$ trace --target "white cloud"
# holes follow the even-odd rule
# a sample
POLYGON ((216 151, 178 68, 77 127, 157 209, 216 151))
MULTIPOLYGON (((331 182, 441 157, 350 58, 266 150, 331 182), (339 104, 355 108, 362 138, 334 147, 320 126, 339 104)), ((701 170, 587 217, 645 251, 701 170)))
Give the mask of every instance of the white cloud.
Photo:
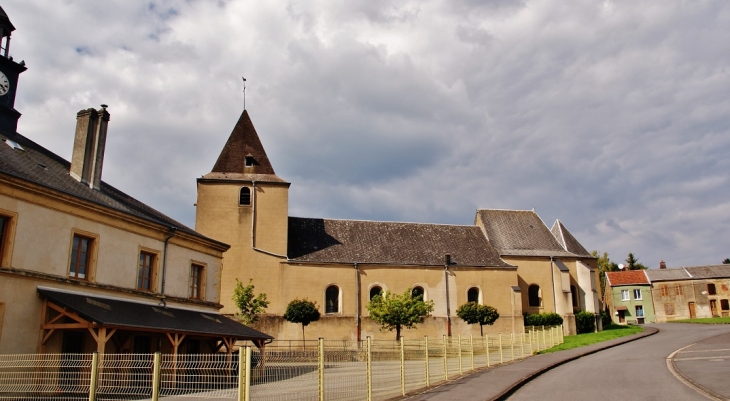
POLYGON ((651 267, 663 259, 671 266, 719 262, 729 256, 726 239, 730 230, 730 170, 726 156, 730 150, 730 6, 720 2, 567 3, 558 1, 353 1, 334 4, 322 1, 259 2, 247 1, 176 1, 126 2, 11 0, 2 5, 16 27, 11 48, 16 59, 25 59, 30 69, 21 76, 17 108, 23 113, 18 130, 68 159, 77 110, 107 103, 112 116, 104 175, 106 181, 190 225, 194 223, 195 177, 208 173, 242 109, 241 76, 247 76, 247 107, 278 174, 292 182, 290 206, 292 215, 472 224, 476 208, 535 209, 549 226, 557 217, 589 248, 608 252, 619 261, 630 251, 651 267))

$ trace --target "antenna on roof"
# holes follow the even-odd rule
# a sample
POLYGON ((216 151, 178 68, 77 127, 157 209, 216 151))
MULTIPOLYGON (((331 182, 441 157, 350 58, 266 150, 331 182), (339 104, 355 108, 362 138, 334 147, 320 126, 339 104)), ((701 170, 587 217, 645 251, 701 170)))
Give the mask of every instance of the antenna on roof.
POLYGON ((246 78, 242 77, 243 83, 243 87, 244 105, 244 111, 246 108, 246 96, 245 92, 246 86, 246 78))

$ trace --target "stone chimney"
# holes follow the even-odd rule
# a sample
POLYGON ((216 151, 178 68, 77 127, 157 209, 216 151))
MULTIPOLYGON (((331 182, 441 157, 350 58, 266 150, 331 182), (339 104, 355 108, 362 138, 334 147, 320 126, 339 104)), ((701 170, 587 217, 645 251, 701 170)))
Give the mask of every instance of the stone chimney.
POLYGON ((662 269, 666 269, 667 267, 666 268, 666 264, 662 259, 660 262, 659 268, 662 269))
POLYGON ((108 105, 100 105, 103 107, 99 110, 91 109, 82 110, 77 113, 77 124, 75 134, 74 145, 71 163, 70 174, 73 178, 98 190, 100 187, 108 123, 110 116, 106 109, 108 105))

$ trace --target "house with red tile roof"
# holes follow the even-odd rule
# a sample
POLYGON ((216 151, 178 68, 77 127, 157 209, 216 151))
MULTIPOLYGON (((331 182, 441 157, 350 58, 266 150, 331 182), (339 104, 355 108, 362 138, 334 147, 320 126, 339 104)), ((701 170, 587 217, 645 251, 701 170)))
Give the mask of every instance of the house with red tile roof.
POLYGON ((612 321, 616 324, 637 324, 652 323, 656 322, 652 297, 652 289, 651 284, 645 270, 630 270, 628 271, 606 272, 606 288, 604 296, 607 309, 611 315, 612 321))

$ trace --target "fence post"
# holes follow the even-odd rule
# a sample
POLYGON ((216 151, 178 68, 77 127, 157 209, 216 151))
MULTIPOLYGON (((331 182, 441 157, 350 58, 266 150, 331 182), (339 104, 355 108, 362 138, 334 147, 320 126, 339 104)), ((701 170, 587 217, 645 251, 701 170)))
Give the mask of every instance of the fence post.
POLYGON ((560 337, 561 345, 564 341, 564 329, 563 324, 561 324, 560 329, 560 337))
POLYGON ((448 380, 448 363, 447 354, 448 348, 446 336, 444 334, 443 339, 443 344, 444 360, 443 358, 444 366, 444 380, 448 380))
POLYGON ((318 342, 318 387, 319 401, 325 401, 324 366, 325 366, 324 361, 324 339, 319 337, 318 342))
POLYGON ((463 374, 462 354, 462 345, 461 336, 459 335, 457 336, 458 346, 458 353, 459 371, 459 375, 463 374))
POLYGON ((471 370, 475 370, 474 357, 473 334, 472 336, 471 333, 469 337, 470 341, 470 346, 471 364, 471 370))
POLYGON ((405 395, 405 358, 404 345, 404 341, 403 337, 400 337, 400 371, 401 391, 402 395, 405 395))
POLYGON ((545 328, 543 324, 542 329, 543 344, 544 348, 542 349, 547 349, 546 336, 545 332, 545 328))
POLYGON ((551 327, 550 330, 550 337, 551 343, 550 341, 551 347, 551 348, 554 347, 555 344, 554 335, 555 328, 553 327, 551 327))
POLYGON ((366 366, 367 374, 366 372, 367 380, 367 401, 371 401, 372 399, 372 354, 371 337, 367 336, 367 345, 366 349, 367 353, 366 358, 366 366))
POLYGON ((91 370, 90 384, 89 391, 89 401, 96 401, 96 393, 98 378, 98 352, 94 352, 92 355, 91 370))
POLYGON ((524 358, 524 343, 525 335, 524 330, 521 334, 520 338, 521 354, 520 358, 524 358))
POLYGON ((428 336, 424 336, 425 346, 425 381, 426 387, 430 387, 429 362, 429 353, 428 336))
POLYGON ((513 361, 515 360, 514 353, 514 332, 511 332, 510 335, 510 343, 511 357, 511 361, 513 361))
POLYGON ((488 333, 484 338, 485 347, 486 351, 487 367, 490 367, 490 361, 489 346, 488 333))
POLYGON ((153 378, 152 389, 152 401, 158 401, 159 399, 160 386, 161 374, 161 356, 160 352, 155 352, 153 359, 153 375, 152 380, 153 378))
POLYGON ((504 363, 503 362, 503 351, 502 340, 502 336, 500 332, 499 337, 499 342, 500 360, 500 364, 504 363))

